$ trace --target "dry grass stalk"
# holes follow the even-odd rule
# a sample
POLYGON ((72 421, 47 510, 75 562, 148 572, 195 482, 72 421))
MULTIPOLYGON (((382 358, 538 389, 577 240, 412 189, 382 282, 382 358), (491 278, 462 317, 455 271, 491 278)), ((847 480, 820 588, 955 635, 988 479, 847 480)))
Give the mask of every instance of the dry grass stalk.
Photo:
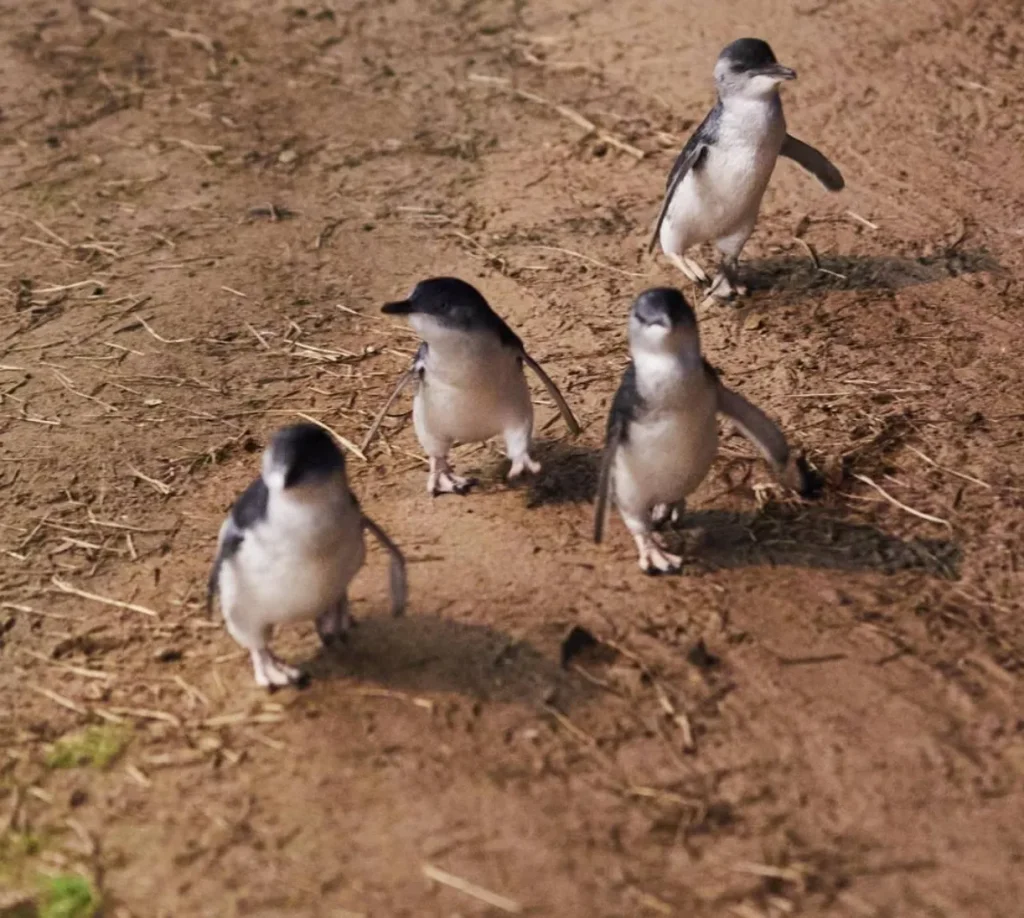
POLYGON ((603 269, 607 270, 625 277, 636 278, 643 278, 649 276, 645 274, 632 272, 621 269, 579 252, 570 249, 554 246, 534 244, 527 247, 534 249, 553 252, 571 256, 587 262, 603 269))
POLYGON ((520 914, 523 910, 521 905, 513 900, 497 894, 459 877, 428 864, 422 864, 422 872, 427 878, 461 892, 486 904, 510 914, 520 914))
POLYGON ((120 707, 111 707, 106 710, 116 715, 120 715, 147 720, 157 720, 165 722, 179 728, 182 726, 182 722, 176 716, 166 712, 155 710, 142 708, 120 707))
POLYGON ((856 473, 852 476, 862 482, 870 486, 889 502, 900 509, 918 518, 944 526, 951 531, 953 527, 949 521, 931 515, 915 509, 903 503, 894 497, 879 485, 867 476, 856 473))
POLYGON ((52 701, 62 707, 73 712, 86 717, 90 713, 87 709, 65 697, 58 694, 47 688, 29 684, 26 688, 52 701))
POLYGON ((110 606, 137 612, 153 617, 159 617, 158 613, 146 607, 136 604, 110 598, 79 589, 54 576, 51 581, 54 586, 60 592, 110 606))
POLYGON ((433 710, 434 703, 428 699, 407 694, 402 692, 380 688, 353 688, 345 690, 344 694, 360 697, 372 697, 389 698, 404 701, 427 710, 433 710))
POLYGON ((89 679, 108 681, 115 679, 113 675, 109 673, 97 670, 89 669, 56 661, 45 655, 26 648, 21 648, 21 652, 52 667, 64 670, 89 679))
POLYGON ((152 487, 160 494, 164 496, 168 496, 172 493, 172 489, 165 484, 144 474, 133 466, 129 465, 128 468, 131 475, 136 478, 148 484, 152 487))
POLYGON ((579 127, 589 134, 593 134, 606 143, 640 160, 646 156, 645 152, 599 127, 577 111, 565 105, 554 102, 534 93, 514 87, 508 79, 480 74, 469 74, 469 80, 476 83, 493 86, 515 96, 550 109, 579 127))

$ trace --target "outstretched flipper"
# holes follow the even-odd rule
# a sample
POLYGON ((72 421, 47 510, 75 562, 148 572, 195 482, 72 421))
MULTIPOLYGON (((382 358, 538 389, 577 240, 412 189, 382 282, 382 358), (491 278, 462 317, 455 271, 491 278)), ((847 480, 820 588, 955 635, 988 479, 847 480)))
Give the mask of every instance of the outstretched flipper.
POLYGON ((555 402, 562 417, 570 431, 575 436, 581 432, 580 425, 560 391, 554 382, 537 362, 523 350, 522 355, 523 360, 538 377, 544 385, 551 397, 555 402))
POLYGON ((794 161, 817 178, 825 188, 833 192, 840 191, 846 186, 842 175, 836 166, 831 163, 821 152, 791 135, 787 134, 780 152, 784 156, 794 161))
MULTIPOLYGON (((651 239, 648 245, 648 253, 652 253, 659 238, 661 226, 675 192, 678 187, 690 171, 699 167, 707 151, 707 147, 703 140, 699 140, 692 146, 688 143, 673 168, 663 202, 656 221, 651 239)), ((690 141, 696 140, 699 136, 699 131, 690 141)))
POLYGON ((732 421, 743 435, 753 444, 771 465, 784 484, 802 496, 809 496, 816 487, 809 468, 802 456, 792 457, 785 436, 776 424, 763 412, 738 393, 728 388, 718 381, 718 410, 732 421))
POLYGON ((360 447, 361 451, 365 454, 391 406, 405 387, 409 384, 422 368, 426 353, 426 343, 421 343, 414 357, 412 366, 401 375, 394 389, 382 408, 375 417, 360 447))
POLYGON ((397 617, 404 613, 407 599, 407 580, 405 559, 401 551, 379 525, 363 513, 362 524, 365 529, 372 533, 379 542, 391 554, 390 575, 390 586, 392 614, 397 617))

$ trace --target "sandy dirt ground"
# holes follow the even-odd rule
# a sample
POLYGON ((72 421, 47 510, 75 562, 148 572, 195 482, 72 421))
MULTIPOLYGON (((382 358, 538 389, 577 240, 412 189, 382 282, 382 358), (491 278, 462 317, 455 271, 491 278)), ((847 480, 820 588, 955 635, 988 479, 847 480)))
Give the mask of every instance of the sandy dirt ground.
POLYGON ((1018 354, 1024 298, 1024 8, 1008 0, 658 2, 654 0, 411 0, 4 2, 0 23, 0 889, 32 891, 37 873, 85 872, 112 916, 546 916, 1020 916, 1024 894, 1024 629, 1020 559, 1024 372, 1018 354), (417 343, 408 330, 379 316, 379 306, 431 274, 457 274, 477 284, 564 389, 585 429, 572 440, 538 387, 539 480, 509 489, 499 446, 460 448, 457 462, 484 482, 472 497, 430 499, 405 399, 366 462, 349 455, 353 488, 410 556, 411 608, 405 620, 387 617, 385 556, 374 549, 353 590, 359 627, 346 650, 324 655, 311 625, 283 631, 277 647, 314 674, 308 690, 262 694, 245 657, 203 606, 204 585, 220 519, 255 471, 269 432, 305 413, 357 443, 417 343), (700 310, 706 352, 728 381, 775 416, 827 480, 820 501, 788 498, 742 440, 730 435, 687 520, 688 567, 681 578, 646 579, 617 517, 602 547, 589 541, 596 462, 608 405, 626 358, 625 313, 641 288, 683 279, 644 250, 671 159, 714 99, 710 68, 724 43, 749 34, 765 37, 800 77, 783 91, 790 130, 826 151, 844 171, 848 189, 832 196, 790 162, 780 161, 743 264, 754 291, 740 304, 700 310), (120 729, 130 742, 110 767, 51 768, 53 743, 91 724, 120 729), (562 668, 561 641, 577 625, 604 644, 562 668), (438 870, 474 885, 466 892, 436 879, 438 870))

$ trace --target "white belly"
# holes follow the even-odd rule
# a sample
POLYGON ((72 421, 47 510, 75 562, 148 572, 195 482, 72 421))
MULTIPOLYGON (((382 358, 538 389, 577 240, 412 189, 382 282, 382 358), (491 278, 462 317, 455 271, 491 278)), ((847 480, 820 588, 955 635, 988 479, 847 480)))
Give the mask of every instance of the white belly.
POLYGON ((415 397, 413 407, 414 425, 421 444, 430 454, 432 446, 456 442, 465 443, 483 441, 512 428, 532 423, 532 406, 530 394, 522 368, 511 353, 504 351, 497 353, 494 360, 460 359, 456 367, 442 365, 435 367, 428 365, 426 376, 415 397))
POLYGON ((700 168, 687 174, 673 196, 662 226, 661 237, 663 249, 681 254, 693 245, 740 236, 745 240, 753 230, 762 200, 785 137, 785 123, 781 116, 762 103, 737 107, 741 103, 731 102, 719 125, 717 142, 708 149, 700 168))
POLYGON ((713 405, 709 411, 661 414, 649 417, 641 424, 631 425, 629 439, 619 450, 616 459, 614 483, 616 500, 625 509, 643 512, 658 503, 676 503, 691 494, 705 478, 717 454, 717 426, 713 405))
POLYGON ((225 563, 221 574, 220 591, 225 614, 260 627, 297 620, 310 619, 333 606, 345 593, 351 580, 363 565, 365 546, 358 509, 353 508, 332 520, 325 519, 326 525, 298 527, 267 520, 248 531, 236 555, 225 563))

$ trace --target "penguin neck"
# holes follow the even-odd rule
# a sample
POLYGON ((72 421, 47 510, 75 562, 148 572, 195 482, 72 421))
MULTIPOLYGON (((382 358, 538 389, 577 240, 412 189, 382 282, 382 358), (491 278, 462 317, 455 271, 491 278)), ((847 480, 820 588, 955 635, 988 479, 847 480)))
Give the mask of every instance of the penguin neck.
POLYGON ((657 403, 670 398, 671 394, 685 388, 694 381, 702 379, 704 374, 703 360, 699 347, 690 346, 677 350, 639 349, 632 354, 635 369, 637 389, 642 398, 646 401, 657 403))
POLYGON ((341 528, 348 523, 347 515, 350 508, 353 512, 358 513, 358 508, 347 487, 334 480, 313 485, 306 485, 285 489, 278 487, 269 487, 267 515, 268 521, 275 529, 288 532, 292 537, 321 539, 325 531, 341 528))
POLYGON ((783 113, 781 100, 777 89, 765 94, 746 94, 742 92, 734 92, 718 96, 718 103, 722 116, 730 119, 734 117, 748 118, 753 115, 761 119, 770 119, 783 118, 783 113))
POLYGON ((511 349, 504 347, 497 337, 484 330, 469 331, 439 327, 432 330, 427 338, 426 373, 430 379, 443 381, 453 385, 474 385, 482 380, 496 378, 504 379, 510 372, 519 372, 515 354, 511 349))

